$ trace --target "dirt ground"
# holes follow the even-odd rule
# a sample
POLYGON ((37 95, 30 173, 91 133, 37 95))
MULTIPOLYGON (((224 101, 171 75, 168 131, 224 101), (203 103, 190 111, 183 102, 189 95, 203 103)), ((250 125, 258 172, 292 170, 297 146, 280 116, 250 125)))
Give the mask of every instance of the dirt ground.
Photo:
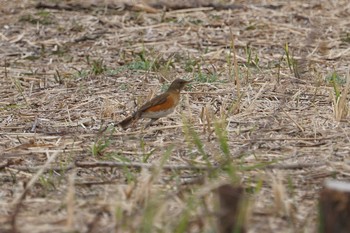
POLYGON ((317 232, 318 196, 326 179, 350 180, 350 164, 349 123, 346 83, 350 59, 350 2, 343 0, 323 1, 219 1, 209 4, 197 1, 164 3, 153 1, 139 6, 135 2, 103 1, 0 1, 0 232, 216 232, 218 211, 217 196, 213 190, 224 182, 243 186, 248 204, 246 216, 246 228, 248 233, 283 232, 317 232), (162 119, 147 129, 143 128, 147 121, 142 120, 125 132, 116 125, 146 100, 165 90, 174 78, 194 79, 183 93, 180 105, 172 115, 162 119))

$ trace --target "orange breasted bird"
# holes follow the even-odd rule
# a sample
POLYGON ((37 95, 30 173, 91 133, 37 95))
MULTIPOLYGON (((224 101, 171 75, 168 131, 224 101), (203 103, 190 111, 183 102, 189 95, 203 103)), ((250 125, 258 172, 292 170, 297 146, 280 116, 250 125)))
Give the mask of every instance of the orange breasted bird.
POLYGON ((153 98, 140 107, 139 109, 130 116, 125 119, 118 124, 125 130, 129 125, 134 123, 141 118, 151 118, 150 122, 144 127, 146 128, 161 117, 164 117, 172 113, 178 104, 180 100, 180 93, 187 83, 192 82, 181 79, 175 79, 169 87, 167 91, 153 98))

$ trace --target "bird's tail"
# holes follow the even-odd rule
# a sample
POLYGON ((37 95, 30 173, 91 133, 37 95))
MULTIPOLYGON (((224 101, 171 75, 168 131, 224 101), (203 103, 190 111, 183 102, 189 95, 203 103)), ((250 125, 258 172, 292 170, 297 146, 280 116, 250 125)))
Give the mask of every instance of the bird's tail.
POLYGON ((117 124, 120 125, 124 130, 132 123, 137 120, 134 116, 130 116, 128 117, 122 121, 117 124))

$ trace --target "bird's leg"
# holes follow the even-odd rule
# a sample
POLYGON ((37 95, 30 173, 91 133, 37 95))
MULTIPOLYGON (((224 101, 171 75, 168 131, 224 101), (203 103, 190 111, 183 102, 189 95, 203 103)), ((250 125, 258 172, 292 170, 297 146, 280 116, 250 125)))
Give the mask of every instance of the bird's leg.
POLYGON ((148 128, 151 124, 158 120, 158 118, 151 118, 151 119, 146 125, 144 128, 144 129, 148 128))

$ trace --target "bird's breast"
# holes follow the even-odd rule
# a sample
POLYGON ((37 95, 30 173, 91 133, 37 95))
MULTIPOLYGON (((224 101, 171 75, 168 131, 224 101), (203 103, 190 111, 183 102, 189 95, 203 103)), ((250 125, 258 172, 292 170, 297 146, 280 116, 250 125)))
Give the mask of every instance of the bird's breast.
POLYGON ((173 108, 164 109, 157 111, 147 111, 142 113, 141 117, 144 118, 152 118, 157 119, 163 117, 164 117, 174 112, 175 107, 171 107, 173 108))
POLYGON ((142 115, 143 118, 158 118, 163 117, 173 112, 175 108, 179 102, 180 96, 175 94, 170 94, 166 97, 166 101, 163 102, 163 103, 155 105, 151 107, 150 107, 143 112, 142 115))

